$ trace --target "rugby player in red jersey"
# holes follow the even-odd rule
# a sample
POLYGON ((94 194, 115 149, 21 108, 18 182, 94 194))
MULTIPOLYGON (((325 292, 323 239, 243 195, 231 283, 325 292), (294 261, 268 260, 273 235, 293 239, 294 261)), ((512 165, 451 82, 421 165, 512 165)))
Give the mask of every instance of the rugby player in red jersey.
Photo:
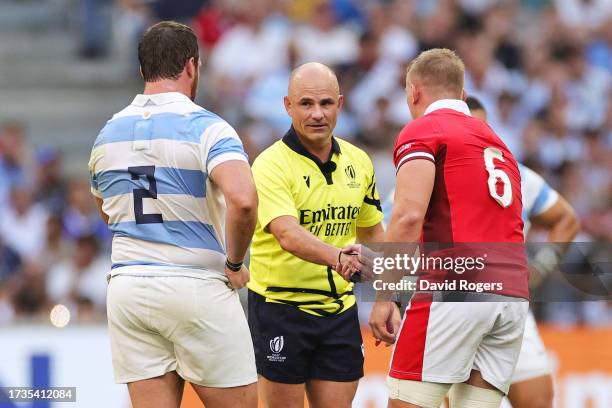
MULTIPOLYGON (((463 243, 480 243, 492 253, 503 252, 495 259, 490 256, 481 277, 492 285, 485 293, 469 293, 464 302, 449 301, 446 293, 427 291, 417 292, 408 307, 400 328, 395 304, 382 298, 373 307, 370 323, 375 338, 395 345, 388 380, 391 407, 414 408, 438 408, 448 392, 452 407, 498 407, 508 390, 520 349, 528 306, 528 274, 522 245, 523 233, 520 175, 517 164, 510 151, 485 122, 472 118, 464 100, 464 65, 460 58, 448 49, 433 49, 421 53, 408 67, 406 82, 407 100, 413 119, 399 134, 394 151, 394 163, 397 171, 395 200, 385 239, 388 243, 439 243, 445 248, 457 248, 463 243), (500 245, 514 250, 499 251, 500 245)), ((441 281, 434 270, 430 275, 421 274, 419 280, 441 281)), ((465 273, 466 280, 474 278, 465 273)))

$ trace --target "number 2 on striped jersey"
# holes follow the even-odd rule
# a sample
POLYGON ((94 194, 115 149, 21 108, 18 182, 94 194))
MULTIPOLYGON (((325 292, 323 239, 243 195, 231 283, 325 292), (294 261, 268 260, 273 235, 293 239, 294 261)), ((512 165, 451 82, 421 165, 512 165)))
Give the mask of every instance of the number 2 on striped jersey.
POLYGON ((138 188, 133 190, 133 196, 135 220, 136 224, 145 224, 162 223, 163 219, 161 214, 145 214, 143 210, 143 199, 148 198, 157 199, 157 183, 154 175, 155 173, 155 166, 134 166, 128 167, 128 171, 131 175, 131 180, 138 180, 143 176, 146 178, 149 184, 149 188, 138 188))
POLYGON ((495 167, 495 160, 505 162, 503 154, 498 148, 489 147, 484 150, 484 159, 485 167, 488 173, 488 178, 487 182, 490 196, 501 206, 505 208, 509 206, 512 202, 512 187, 508 174, 501 169, 495 167), (503 187, 503 192, 500 196, 497 187, 498 180, 501 180, 503 187))

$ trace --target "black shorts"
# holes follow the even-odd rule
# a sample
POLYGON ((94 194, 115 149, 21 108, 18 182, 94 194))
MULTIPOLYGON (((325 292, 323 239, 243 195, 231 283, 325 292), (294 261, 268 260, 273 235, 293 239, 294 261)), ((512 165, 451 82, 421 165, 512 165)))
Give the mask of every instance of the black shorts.
POLYGON ((300 384, 312 379, 345 382, 356 381, 363 376, 363 364, 364 360, 362 340, 356 305, 338 315, 322 317, 309 314, 289 305, 267 302, 263 296, 249 290, 248 320, 254 347, 258 374, 271 381, 289 384, 300 384))

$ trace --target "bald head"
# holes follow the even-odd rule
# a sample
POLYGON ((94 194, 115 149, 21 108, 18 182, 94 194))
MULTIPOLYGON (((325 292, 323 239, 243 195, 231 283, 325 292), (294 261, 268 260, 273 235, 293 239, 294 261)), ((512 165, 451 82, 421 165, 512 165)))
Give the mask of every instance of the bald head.
POLYGON ((319 149, 324 153, 325 159, 331 145, 332 134, 340 110, 343 104, 343 97, 340 93, 338 81, 334 72, 324 64, 311 62, 298 67, 291 73, 288 89, 288 95, 284 99, 285 108, 292 119, 292 125, 304 144, 315 150, 319 149))
POLYGON ((305 87, 317 87, 323 89, 327 89, 335 93, 335 95, 339 95, 339 84, 335 73, 327 66, 323 64, 315 62, 310 62, 299 66, 292 71, 289 82, 288 91, 289 98, 291 97, 305 87))

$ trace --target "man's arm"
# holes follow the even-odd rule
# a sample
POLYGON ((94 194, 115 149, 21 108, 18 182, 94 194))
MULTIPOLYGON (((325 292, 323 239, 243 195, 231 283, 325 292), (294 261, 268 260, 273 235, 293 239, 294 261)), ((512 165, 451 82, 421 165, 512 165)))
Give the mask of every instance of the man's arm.
MULTIPOLYGON (((417 159, 406 162, 399 168, 396 179, 396 189, 394 203, 385 238, 385 243, 395 243, 418 244, 421 238, 423 224, 433 189, 435 178, 435 164, 430 161, 417 159)), ((390 301, 392 294, 388 291, 379 291, 377 295, 377 301, 373 307, 369 321, 370 327, 378 345, 381 341, 389 345, 393 344, 398 333, 400 322, 399 311, 396 305, 390 301)), ((401 276, 394 276, 393 270, 383 274, 382 279, 387 282, 397 282, 401 276)), ((414 253, 416 248, 407 248, 410 254, 414 253)))
POLYGON ((243 261, 252 238, 256 224, 258 200, 257 194, 250 168, 247 162, 232 160, 217 165, 212 171, 210 177, 214 184, 220 188, 225 198, 227 208, 226 221, 226 237, 227 259, 233 263, 238 263, 243 261))
MULTIPOLYGON (((325 243, 313 234, 305 229, 300 225, 295 217, 284 215, 276 218, 269 223, 268 228, 271 234, 272 233, 279 243, 282 249, 306 261, 317 264, 324 265, 336 268, 341 250, 335 246, 325 243)), ((355 269, 358 270, 360 266, 355 257, 352 257, 342 252, 340 262, 342 264, 349 262, 355 264, 355 269)))
POLYGON ((579 231, 580 227, 580 222, 574 210, 568 202, 563 197, 559 196, 555 204, 545 211, 540 214, 531 217, 531 221, 535 224, 544 227, 548 229, 548 242, 563 243, 571 243, 579 231))
POLYGON ((544 227, 549 230, 548 237, 549 244, 542 247, 535 255, 531 264, 532 270, 529 281, 530 287, 537 287, 547 275, 557 268, 568 246, 573 240, 579 231, 580 227, 580 222, 574 210, 568 202, 562 197, 558 196, 557 200, 551 207, 539 214, 530 216, 530 220, 536 224, 544 227))
POLYGON ((396 179, 396 189, 394 203, 385 238, 385 242, 396 243, 400 242, 411 243, 419 243, 421 236, 423 223, 433 189, 435 177, 435 164, 427 160, 413 160, 407 162, 400 167, 396 179))
POLYGON ((95 202, 100 216, 105 223, 108 224, 109 218, 107 214, 105 213, 104 212, 102 208, 103 204, 103 199, 99 197, 95 196, 94 195, 95 202))
POLYGON ((382 222, 370 227, 356 227, 357 241, 359 243, 379 243, 384 241, 384 230, 382 226, 382 222))

